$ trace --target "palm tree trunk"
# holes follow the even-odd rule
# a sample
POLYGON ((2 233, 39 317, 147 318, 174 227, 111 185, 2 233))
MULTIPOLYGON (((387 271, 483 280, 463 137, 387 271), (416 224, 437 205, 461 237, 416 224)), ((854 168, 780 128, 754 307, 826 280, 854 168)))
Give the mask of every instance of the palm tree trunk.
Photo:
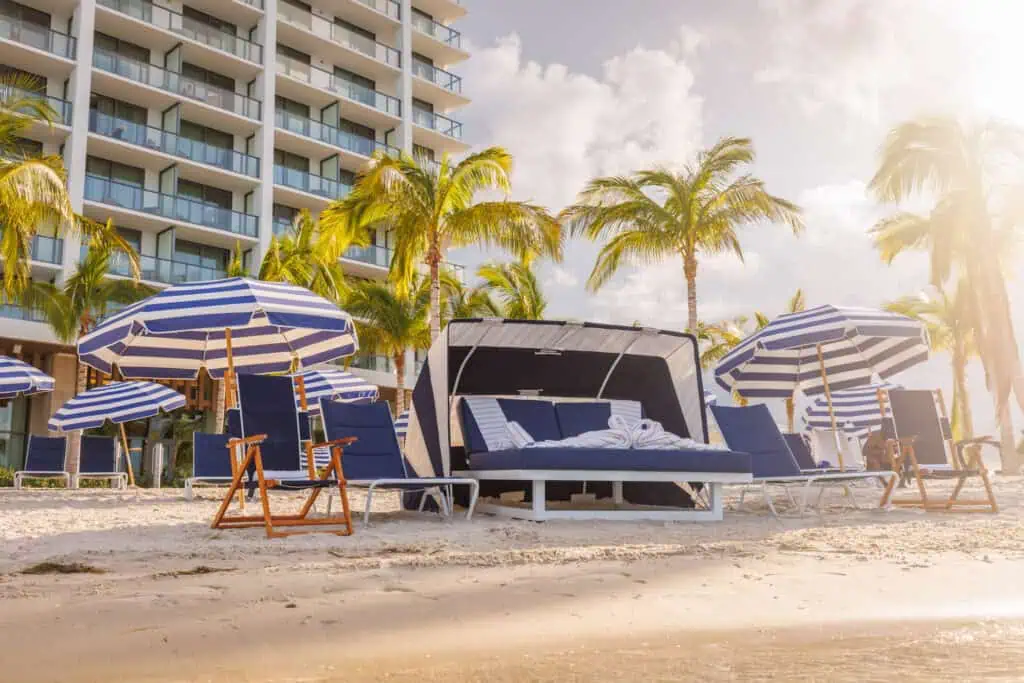
POLYGON ((997 406, 997 414, 999 423, 1001 447, 1000 451, 1002 475, 1015 475, 1019 474, 1020 465, 1019 458, 1017 453, 1009 401, 1003 401, 1001 407, 998 404, 999 400, 996 396, 997 406))
POLYGON ((435 243, 430 246, 427 258, 429 268, 430 286, 430 328, 431 342, 435 341, 440 334, 441 326, 440 286, 439 275, 440 251, 438 245, 435 243))
POLYGON ((405 362, 405 355, 404 351, 393 356, 393 361, 395 366, 396 382, 396 415, 402 413, 405 409, 405 362))
POLYGON ((954 350, 952 359, 954 380, 954 394, 953 417, 958 432, 957 439, 968 439, 973 438, 974 432, 972 411, 970 405, 970 399, 967 386, 966 369, 967 364, 965 355, 962 349, 954 350))
POLYGON ((688 331, 695 332, 698 328, 697 295, 696 287, 697 267, 697 261, 694 255, 690 254, 684 254, 684 276, 686 281, 687 287, 688 321, 688 331))

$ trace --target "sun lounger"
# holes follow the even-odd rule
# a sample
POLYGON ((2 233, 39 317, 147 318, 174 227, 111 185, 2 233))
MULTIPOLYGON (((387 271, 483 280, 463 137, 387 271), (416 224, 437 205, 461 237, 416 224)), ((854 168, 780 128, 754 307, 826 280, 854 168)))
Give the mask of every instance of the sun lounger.
POLYGON ((886 446, 893 469, 906 477, 912 477, 917 484, 919 496, 897 499, 891 499, 895 482, 890 483, 883 495, 882 502, 896 505, 921 507, 928 510, 946 510, 999 512, 987 471, 980 454, 981 446, 999 447, 1000 443, 989 436, 954 442, 941 392, 926 390, 893 390, 882 393, 882 410, 884 415, 887 403, 891 408, 892 417, 883 419, 883 434, 886 438, 886 446), (943 500, 929 499, 925 480, 956 480, 956 485, 949 498, 943 500), (976 477, 981 479, 986 495, 984 499, 960 499, 959 496, 967 480, 976 477))
POLYGON ((185 496, 186 500, 192 500, 194 495, 194 487, 198 485, 227 485, 232 481, 234 474, 234 469, 233 465, 234 453, 227 448, 227 442, 231 437, 227 434, 209 434, 193 432, 193 475, 185 480, 185 496))
POLYGON ((244 448, 244 457, 232 480, 228 491, 212 523, 212 528, 237 528, 263 526, 270 538, 305 533, 323 532, 349 536, 352 532, 351 517, 341 462, 342 448, 354 442, 352 437, 315 445, 331 447, 331 463, 323 473, 314 478, 301 464, 300 455, 302 448, 298 412, 295 405, 292 377, 247 375, 241 373, 237 378, 240 438, 229 438, 226 449, 244 448), (298 514, 273 514, 269 492, 274 489, 287 490, 312 490, 298 514), (242 488, 259 490, 261 515, 227 515, 235 494, 242 488), (321 491, 327 488, 337 488, 342 505, 341 515, 314 517, 309 515, 321 491), (305 527, 298 531, 286 530, 294 527, 305 527))
POLYGON ((79 488, 82 479, 108 480, 113 488, 128 488, 128 475, 120 470, 120 461, 121 457, 120 448, 114 438, 101 436, 88 436, 82 435, 81 439, 79 468, 78 472, 72 475, 72 488, 79 488))
MULTIPOLYGON (((754 486, 759 486, 766 502, 773 515, 778 515, 768 487, 783 487, 792 501, 792 496, 789 487, 800 486, 802 490, 798 510, 802 514, 806 508, 808 496, 813 486, 834 485, 842 486, 853 499, 848 485, 861 481, 880 480, 895 481, 895 472, 838 472, 834 471, 816 472, 803 472, 766 406, 761 405, 742 407, 710 406, 723 437, 731 449, 750 453, 754 486)), ((741 506, 747 490, 745 486, 740 499, 741 506)))
POLYGON ((15 489, 21 489, 24 478, 54 478, 63 479, 65 488, 71 487, 71 477, 65 469, 66 465, 66 437, 50 437, 30 435, 29 438, 24 470, 15 472, 13 484, 15 489))
POLYGON ((462 401, 460 413, 469 469, 461 474, 483 481, 496 482, 527 482, 531 508, 493 503, 480 503, 477 508, 484 512, 537 521, 551 519, 627 519, 709 521, 722 520, 722 484, 750 482, 750 457, 744 453, 700 449, 686 450, 655 450, 624 448, 515 448, 507 438, 507 421, 517 422, 536 441, 563 440, 590 431, 606 429, 613 410, 639 417, 642 413, 640 404, 616 406, 608 401, 575 401, 555 402, 546 400, 501 398, 484 401, 462 401), (568 481, 577 492, 584 482, 599 482, 605 489, 609 483, 613 509, 551 509, 547 508, 548 484, 554 482, 563 488, 568 481), (632 492, 658 483, 670 483, 664 502, 633 509, 624 506, 632 492), (697 509, 686 508, 679 505, 692 500, 697 509), (698 494, 687 497, 685 490, 698 494))
POLYGON ((346 449, 343 468, 349 485, 365 487, 368 491, 363 523, 368 524, 374 491, 380 488, 408 492, 435 492, 441 500, 441 510, 450 515, 452 510, 452 496, 445 493, 455 486, 468 486, 470 491, 466 518, 471 519, 479 491, 479 481, 463 477, 437 477, 421 478, 410 473, 398 443, 396 432, 389 407, 385 402, 359 405, 322 399, 320 410, 326 437, 329 441, 346 437, 355 437, 359 439, 346 449))

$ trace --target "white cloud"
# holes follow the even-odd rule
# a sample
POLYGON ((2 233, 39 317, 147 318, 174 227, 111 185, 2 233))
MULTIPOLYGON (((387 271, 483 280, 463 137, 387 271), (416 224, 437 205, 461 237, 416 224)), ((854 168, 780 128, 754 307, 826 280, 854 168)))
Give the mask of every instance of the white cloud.
POLYGON ((548 277, 543 280, 545 286, 565 288, 571 288, 579 286, 580 282, 580 278, 570 270, 560 265, 550 265, 547 269, 549 273, 548 277))
POLYGON ((604 62, 600 79, 574 72, 560 64, 543 65, 523 60, 521 39, 513 33, 488 47, 474 47, 473 56, 464 69, 467 82, 472 82, 474 103, 466 112, 467 126, 478 144, 499 144, 509 149, 515 160, 513 187, 516 198, 530 199, 558 209, 571 202, 587 180, 598 175, 620 173, 657 164, 677 165, 685 162, 700 144, 702 99, 693 93, 694 74, 686 59, 700 43, 699 34, 687 28, 667 50, 654 50, 638 47, 604 62))

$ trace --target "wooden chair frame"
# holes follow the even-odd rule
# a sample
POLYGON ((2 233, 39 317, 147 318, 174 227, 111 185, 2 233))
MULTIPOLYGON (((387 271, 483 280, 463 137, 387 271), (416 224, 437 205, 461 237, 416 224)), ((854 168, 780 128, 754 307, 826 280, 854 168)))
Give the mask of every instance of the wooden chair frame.
MULTIPOLYGON (((916 437, 887 439, 886 448, 893 470, 898 476, 892 478, 884 490, 880 506, 892 505, 904 507, 919 507, 929 511, 944 510, 950 511, 998 513, 999 509, 992 488, 987 469, 981 457, 981 446, 986 445, 1000 446, 990 437, 980 437, 956 442, 951 438, 944 438, 947 462, 952 463, 953 471, 946 479, 958 479, 953 491, 946 500, 930 499, 924 482, 928 476, 927 465, 919 465, 915 447, 916 437), (917 486, 918 493, 917 497, 892 498, 897 479, 902 479, 907 471, 912 474, 917 486), (981 477, 987 495, 984 499, 960 499, 959 496, 968 478, 981 477)), ((930 393, 937 404, 939 417, 949 422, 941 390, 934 390, 930 393)), ((883 421, 887 418, 886 411, 888 392, 879 389, 879 402, 883 421)))
POLYGON ((211 525, 213 529, 228 528, 265 527, 268 539, 308 533, 331 533, 344 536, 353 535, 353 528, 346 484, 341 463, 344 447, 356 441, 353 436, 315 445, 317 447, 329 447, 331 452, 331 463, 319 477, 320 481, 329 481, 332 475, 336 476, 338 492, 342 505, 342 515, 311 519, 309 515, 323 487, 314 487, 298 514, 272 514, 268 491, 288 483, 266 478, 263 465, 261 446, 267 435, 260 434, 249 437, 229 440, 227 445, 229 449, 244 447, 245 457, 235 470, 230 487, 211 525), (250 464, 254 464, 263 514, 228 516, 227 512, 236 492, 242 493, 243 481, 250 464), (290 527, 315 527, 296 531, 283 531, 278 529, 290 527), (340 526, 344 529, 325 528, 340 526))

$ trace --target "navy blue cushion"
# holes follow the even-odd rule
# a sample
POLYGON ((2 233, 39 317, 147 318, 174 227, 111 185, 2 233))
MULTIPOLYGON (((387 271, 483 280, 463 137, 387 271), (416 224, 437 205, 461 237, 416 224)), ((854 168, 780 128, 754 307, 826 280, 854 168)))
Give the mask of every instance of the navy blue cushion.
POLYGON ((720 430, 730 449, 751 454, 752 471, 755 478, 764 478, 800 476, 800 468, 767 407, 762 404, 744 407, 716 406, 709 406, 720 430))
POLYGON ((116 442, 113 438, 100 436, 82 436, 81 443, 79 472, 83 474, 96 473, 110 473, 117 472, 116 442))
POLYGON ((325 399, 321 401, 321 412, 325 433, 328 441, 349 437, 356 437, 358 441, 345 447, 342 458, 342 468, 345 478, 350 480, 401 479, 407 477, 389 406, 386 402, 359 405, 332 401, 325 399))
POLYGON ((889 398, 896 434, 901 439, 913 438, 915 456, 919 464, 947 464, 946 438, 939 414, 934 394, 928 390, 889 390, 889 398))
POLYGON ((611 411, 610 403, 605 402, 563 402, 556 405, 556 411, 561 432, 564 438, 574 437, 586 432, 607 429, 611 411))
POLYGON ((789 433, 785 433, 783 436, 792 454, 796 460, 798 465, 802 469, 816 469, 817 467, 809 446, 803 434, 789 433))
POLYGON ((227 442, 231 437, 227 434, 209 434, 198 432, 193 432, 193 476, 199 478, 227 478, 233 476, 231 461, 232 454, 227 447, 227 442))
POLYGON ((65 468, 66 437, 50 437, 30 435, 24 471, 39 472, 62 472, 65 468))
POLYGON ((266 438, 260 448, 263 468, 269 470, 300 470, 300 430, 291 377, 238 374, 237 383, 241 417, 241 430, 244 437, 266 434, 266 438))
POLYGON ((560 431, 554 403, 550 401, 537 399, 508 399, 504 398, 497 401, 508 421, 514 421, 520 424, 531 436, 536 441, 559 440, 563 437, 560 431))
POLYGON ((470 465, 473 470, 584 470, 747 473, 751 472, 751 458, 748 454, 725 451, 651 450, 619 449, 548 448, 527 448, 470 454, 470 465))
POLYGON ((470 408, 468 403, 463 399, 460 403, 460 410, 462 422, 464 443, 467 452, 483 452, 487 451, 487 446, 485 441, 470 408))

